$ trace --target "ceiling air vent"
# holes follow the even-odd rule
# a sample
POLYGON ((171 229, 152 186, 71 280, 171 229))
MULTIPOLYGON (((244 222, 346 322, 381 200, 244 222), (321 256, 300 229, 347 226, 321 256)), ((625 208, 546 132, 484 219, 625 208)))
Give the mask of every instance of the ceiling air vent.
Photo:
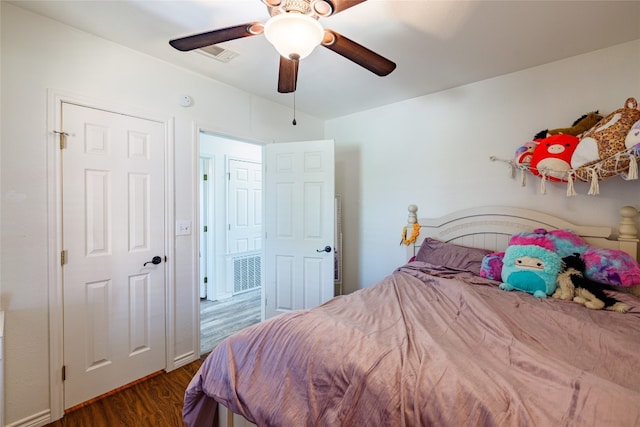
POLYGON ((214 45, 210 45, 199 49, 199 52, 202 53, 219 61, 226 63, 230 62, 233 58, 237 57, 239 54, 230 50, 224 49, 218 46, 214 45))

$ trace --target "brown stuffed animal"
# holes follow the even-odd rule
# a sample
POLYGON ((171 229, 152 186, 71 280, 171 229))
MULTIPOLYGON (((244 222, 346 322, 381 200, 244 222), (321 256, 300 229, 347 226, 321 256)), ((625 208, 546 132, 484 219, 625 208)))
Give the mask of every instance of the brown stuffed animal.
POLYGON ((549 130, 548 132, 550 135, 561 134, 567 134, 575 136, 579 136, 585 132, 589 130, 603 118, 597 111, 588 113, 582 116, 573 123, 571 127, 567 128, 561 128, 549 130))
POLYGON ((589 130, 603 118, 598 111, 593 111, 582 116, 573 122, 572 126, 567 128, 560 128, 549 130, 544 130, 535 135, 534 139, 542 139, 552 135, 561 134, 566 134, 580 137, 585 132, 589 130))

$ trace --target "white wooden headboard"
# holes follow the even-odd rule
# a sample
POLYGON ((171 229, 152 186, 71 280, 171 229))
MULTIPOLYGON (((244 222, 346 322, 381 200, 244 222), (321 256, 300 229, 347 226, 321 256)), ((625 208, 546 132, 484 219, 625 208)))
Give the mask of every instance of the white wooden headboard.
POLYGON ((407 253, 408 259, 415 254, 425 237, 430 237, 467 246, 488 249, 495 251, 502 251, 506 249, 510 236, 516 233, 542 228, 549 230, 560 229, 571 229, 591 245, 622 250, 638 260, 638 229, 635 222, 639 210, 630 206, 623 207, 620 212, 622 218, 618 228, 618 238, 612 238, 613 232, 612 227, 592 226, 581 226, 541 212, 526 209, 510 207, 483 207, 464 210, 438 218, 418 218, 416 205, 408 205, 409 212, 407 234, 410 235, 413 225, 417 222, 420 226, 420 234, 415 243, 408 246, 407 253))

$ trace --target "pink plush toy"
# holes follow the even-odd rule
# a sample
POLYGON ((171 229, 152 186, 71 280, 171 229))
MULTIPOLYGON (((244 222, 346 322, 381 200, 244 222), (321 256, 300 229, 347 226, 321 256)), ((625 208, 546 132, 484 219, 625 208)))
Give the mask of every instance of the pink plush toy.
POLYGON ((534 140, 535 141, 529 141, 517 148, 515 153, 514 160, 517 165, 524 165, 529 166, 532 160, 533 153, 539 142, 534 140))

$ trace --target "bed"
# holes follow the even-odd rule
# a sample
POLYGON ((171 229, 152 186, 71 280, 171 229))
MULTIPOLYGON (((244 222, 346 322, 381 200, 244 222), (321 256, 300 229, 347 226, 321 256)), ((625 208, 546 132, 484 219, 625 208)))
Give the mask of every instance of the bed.
POLYGON ((499 282, 479 276, 479 259, 488 253, 505 250, 512 235, 541 228, 573 230, 591 245, 623 251, 638 260, 638 232, 634 220, 638 212, 632 206, 621 209, 622 218, 617 229, 576 225, 550 215, 523 209, 490 207, 467 210, 436 219, 418 218, 416 206, 410 205, 408 225, 419 224, 419 238, 406 249, 409 261, 378 283, 345 296, 339 296, 318 307, 279 315, 231 336, 210 353, 186 389, 183 416, 187 426, 236 425, 249 422, 265 426, 640 426, 640 299, 633 294, 639 287, 623 287, 608 293, 631 307, 627 313, 588 309, 578 303, 550 298, 536 298, 526 292, 506 292, 498 288, 499 282), (420 251, 426 240, 441 242, 444 249, 462 248, 454 261, 440 261, 437 252, 420 251))

